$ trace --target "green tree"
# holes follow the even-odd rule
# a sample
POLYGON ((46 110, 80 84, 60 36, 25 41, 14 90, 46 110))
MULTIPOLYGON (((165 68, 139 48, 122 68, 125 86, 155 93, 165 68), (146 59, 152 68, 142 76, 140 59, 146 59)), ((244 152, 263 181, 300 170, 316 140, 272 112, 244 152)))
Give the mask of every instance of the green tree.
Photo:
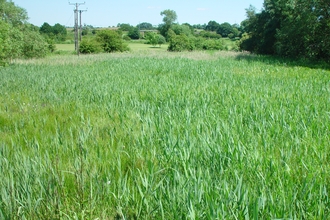
POLYGON ((119 24, 119 30, 124 31, 131 31, 134 27, 129 24, 126 24, 122 23, 124 24, 119 24))
POLYGON ((0 66, 4 65, 6 61, 9 57, 11 49, 11 42, 9 33, 10 27, 10 25, 2 20, 0 20, 0 66))
POLYGON ((315 59, 323 59, 328 61, 330 58, 330 43, 328 39, 330 36, 330 18, 329 1, 319 0, 294 0, 290 1, 282 0, 265 0, 263 9, 260 13, 256 13, 255 10, 247 9, 247 19, 241 25, 246 33, 240 43, 240 49, 262 54, 274 54, 283 56, 300 57, 315 59))
POLYGON ((57 38, 58 40, 63 41, 65 40, 67 35, 67 31, 65 27, 65 26, 62 25, 58 23, 57 23, 53 26, 52 31, 53 29, 53 33, 57 38))
POLYGON ((220 24, 215 21, 209 21, 205 28, 205 30, 210 31, 217 31, 220 25, 220 24))
POLYGON ((62 42, 60 41, 65 41, 67 35, 67 31, 66 27, 58 23, 57 23, 53 26, 50 25, 46 22, 44 22, 40 29, 39 28, 40 33, 45 35, 49 38, 55 39, 57 41, 62 42))
POLYGON ((205 24, 196 24, 191 26, 195 29, 205 29, 207 25, 205 24))
POLYGON ((168 9, 161 12, 160 15, 163 16, 163 24, 159 25, 158 29, 161 35, 162 35, 168 39, 168 32, 174 23, 177 19, 177 15, 175 11, 173 10, 168 9))
POLYGON ((133 27, 128 33, 127 36, 131 38, 132 39, 140 39, 140 32, 138 28, 137 27, 133 27))
POLYGON ((230 24, 227 22, 220 24, 217 30, 215 31, 223 37, 228 37, 229 34, 234 33, 234 29, 231 24, 230 24))
POLYGON ((3 65, 7 63, 12 59, 17 58, 22 58, 41 57, 46 55, 47 49, 47 44, 44 38, 40 36, 39 32, 36 27, 32 25, 27 22, 27 12, 23 9, 15 5, 12 1, 0 0, 0 64, 3 65))
POLYGON ((139 30, 153 30, 154 28, 152 24, 150 23, 145 22, 138 24, 137 27, 139 30))
POLYGON ((159 14, 162 16, 164 16, 163 19, 163 21, 166 25, 171 26, 177 19, 177 15, 175 11, 173 10, 168 9, 163 11, 159 14))
POLYGON ((1 19, 5 22, 14 26, 17 26, 22 25, 27 22, 28 18, 28 14, 27 14, 26 10, 20 7, 16 6, 14 2, 5 0, 1 0, 0 3, 0 11, 1 19))
POLYGON ((42 26, 41 26, 39 30, 40 32, 40 33, 49 35, 53 33, 53 29, 51 25, 49 23, 45 22, 44 22, 42 26))
POLYGON ((26 25, 23 31, 23 39, 22 56, 25 58, 34 58, 34 57, 38 58, 43 57, 47 54, 48 50, 47 49, 48 45, 44 37, 42 37, 39 33, 39 32, 34 30, 33 27, 26 25))
POLYGON ((181 25, 177 24, 173 24, 171 28, 175 33, 177 35, 183 34, 187 36, 189 36, 193 35, 193 31, 192 30, 189 26, 185 24, 181 25))

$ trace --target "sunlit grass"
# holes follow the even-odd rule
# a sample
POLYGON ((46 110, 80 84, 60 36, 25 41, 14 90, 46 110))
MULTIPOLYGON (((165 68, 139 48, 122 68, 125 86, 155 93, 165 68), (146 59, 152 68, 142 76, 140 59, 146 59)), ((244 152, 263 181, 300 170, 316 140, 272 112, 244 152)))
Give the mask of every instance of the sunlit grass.
POLYGON ((76 56, 53 56, 45 59, 17 61, 7 68, 0 69, 0 177, 0 219, 115 219, 257 219, 329 219, 329 203, 330 83, 330 74, 327 70, 293 66, 275 61, 256 59, 252 56, 231 52, 202 52, 166 53, 156 50, 141 52, 76 56))
POLYGON ((75 48, 74 44, 56 44, 55 47, 56 45, 56 50, 59 51, 74 51, 75 49, 75 48))

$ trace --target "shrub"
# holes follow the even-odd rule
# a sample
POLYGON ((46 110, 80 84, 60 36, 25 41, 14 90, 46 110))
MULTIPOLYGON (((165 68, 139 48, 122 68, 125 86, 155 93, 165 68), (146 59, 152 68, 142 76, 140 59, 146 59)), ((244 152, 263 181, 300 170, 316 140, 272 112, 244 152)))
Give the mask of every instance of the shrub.
POLYGON ((127 35, 129 37, 131 38, 129 39, 136 39, 134 40, 140 39, 140 33, 139 29, 135 27, 135 28, 130 29, 127 35))
POLYGON ((45 39, 37 32, 29 30, 24 30, 24 41, 22 51, 22 56, 26 58, 31 58, 36 57, 38 58, 46 56, 46 55, 48 51, 48 45, 45 39))
POLYGON ((204 40, 203 45, 203 49, 206 50, 223 50, 224 48, 223 44, 221 40, 204 40))
POLYGON ((223 37, 221 35, 214 32, 205 31, 201 31, 199 34, 199 36, 204 37, 202 38, 206 38, 219 39, 223 37))
POLYGON ((150 45, 156 46, 158 44, 160 46, 165 43, 166 43, 166 41, 165 37, 159 34, 157 34, 154 32, 148 32, 146 35, 145 39, 147 40, 147 44, 152 44, 150 45))
POLYGON ((102 30, 97 33, 97 40, 100 44, 104 52, 108 52, 108 53, 117 51, 121 52, 129 50, 128 46, 124 42, 121 36, 118 32, 111 30, 102 30))
POLYGON ((164 36, 160 35, 158 35, 158 43, 161 48, 161 45, 166 43, 166 40, 164 36))
POLYGON ((192 40, 187 36, 183 34, 179 34, 181 35, 172 35, 169 42, 170 43, 168 49, 170 51, 174 51, 179 52, 187 50, 190 51, 194 50, 195 46, 193 40, 192 40))
POLYGON ((102 52, 102 48, 100 44, 96 41, 93 39, 83 39, 80 44, 79 49, 80 53, 85 54, 98 53, 102 52))
POLYGON ((46 38, 46 41, 48 45, 48 49, 50 53, 51 53, 55 52, 56 48, 56 46, 54 40, 50 38, 46 38))
POLYGON ((123 38, 123 40, 128 41, 132 40, 131 39, 128 35, 124 35, 123 38))
POLYGON ((173 35, 170 39, 170 44, 168 50, 171 51, 182 51, 189 50, 187 51, 198 50, 223 50, 224 46, 222 40, 218 39, 207 39, 200 37, 193 37, 191 36, 189 37, 185 35, 181 34, 182 35, 173 35))

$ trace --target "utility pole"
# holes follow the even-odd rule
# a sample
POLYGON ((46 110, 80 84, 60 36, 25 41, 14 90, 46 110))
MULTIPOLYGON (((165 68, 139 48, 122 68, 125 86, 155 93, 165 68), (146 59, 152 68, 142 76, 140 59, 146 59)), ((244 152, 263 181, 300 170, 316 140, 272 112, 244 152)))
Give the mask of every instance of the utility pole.
POLYGON ((79 55, 79 40, 78 42, 79 37, 78 20, 78 7, 81 5, 85 4, 85 2, 83 3, 71 3, 69 2, 70 5, 75 5, 74 13, 75 13, 74 19, 75 25, 74 29, 75 31, 75 50, 77 51, 77 55, 79 55))
POLYGON ((83 40, 82 39, 82 12, 86 12, 88 10, 79 10, 80 18, 80 28, 79 41, 83 40))

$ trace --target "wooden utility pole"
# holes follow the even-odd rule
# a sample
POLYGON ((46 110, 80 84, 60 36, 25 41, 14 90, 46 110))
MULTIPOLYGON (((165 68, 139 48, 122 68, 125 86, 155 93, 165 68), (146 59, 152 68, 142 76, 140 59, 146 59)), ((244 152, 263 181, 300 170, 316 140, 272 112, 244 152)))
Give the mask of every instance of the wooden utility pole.
POLYGON ((79 6, 85 4, 85 2, 83 3, 71 3, 69 2, 70 5, 75 5, 74 13, 75 13, 74 19, 75 27, 74 25, 75 37, 75 49, 77 53, 78 56, 79 54, 79 35, 78 18, 78 10, 79 12, 78 8, 79 6))
POLYGON ((80 18, 80 28, 79 41, 83 40, 82 39, 82 12, 88 11, 86 10, 79 10, 80 18))

